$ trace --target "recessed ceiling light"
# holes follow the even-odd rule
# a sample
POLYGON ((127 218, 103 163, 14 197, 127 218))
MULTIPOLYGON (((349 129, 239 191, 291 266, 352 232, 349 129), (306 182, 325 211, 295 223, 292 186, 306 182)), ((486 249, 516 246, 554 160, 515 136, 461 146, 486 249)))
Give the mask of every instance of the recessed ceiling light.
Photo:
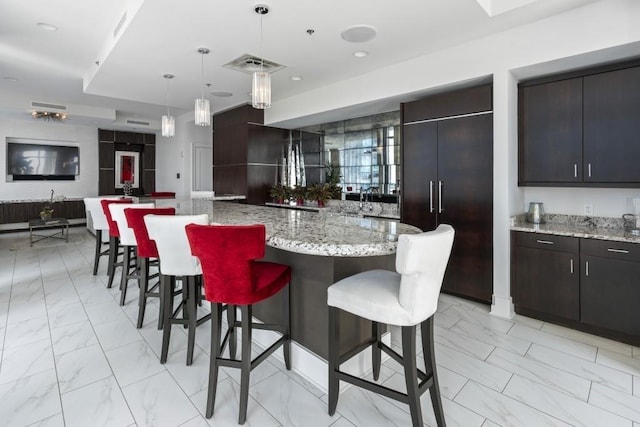
POLYGON ((6 77, 5 75, 4 80, 11 82, 18 82, 19 80, 18 78, 7 76, 6 77))
POLYGON ((46 23, 41 22, 36 24, 38 27, 44 30, 51 31, 57 31, 58 28, 56 26, 46 23))
POLYGON ((345 41, 350 42, 358 43, 365 42, 372 40, 377 35, 375 28, 371 26, 365 25, 357 25, 348 28, 344 30, 341 34, 341 36, 345 41))
POLYGON ((299 81, 303 80, 303 77, 301 76, 293 75, 295 76, 291 76, 290 79, 294 81, 299 81))
POLYGON ((362 58, 365 57, 369 55, 369 53, 365 51, 355 51, 352 55, 358 58, 362 58))
POLYGON ((217 90, 218 91, 213 91, 209 93, 212 95, 218 97, 230 97, 233 95, 232 92, 217 90))

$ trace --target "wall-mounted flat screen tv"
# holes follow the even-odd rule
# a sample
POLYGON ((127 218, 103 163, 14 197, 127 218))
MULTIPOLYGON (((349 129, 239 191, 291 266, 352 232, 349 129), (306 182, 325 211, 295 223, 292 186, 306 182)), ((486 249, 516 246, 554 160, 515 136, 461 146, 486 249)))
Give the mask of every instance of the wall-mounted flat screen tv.
POLYGON ((79 147, 75 146, 35 144, 27 143, 7 142, 7 175, 12 175, 14 180, 45 180, 49 179, 68 180, 73 180, 79 173, 79 147))

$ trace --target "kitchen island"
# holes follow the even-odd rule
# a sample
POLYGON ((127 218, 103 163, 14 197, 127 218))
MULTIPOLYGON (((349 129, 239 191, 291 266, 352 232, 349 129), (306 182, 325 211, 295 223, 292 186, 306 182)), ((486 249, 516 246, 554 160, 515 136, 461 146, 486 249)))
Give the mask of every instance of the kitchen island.
MULTIPOLYGON (((267 243, 265 260, 291 265, 292 279, 290 287, 291 309, 291 334, 294 341, 292 360, 293 368, 320 387, 326 389, 326 364, 328 340, 328 308, 326 302, 326 292, 328 287, 340 279, 362 271, 378 268, 395 271, 395 253, 399 234, 413 234, 421 232, 418 228, 390 220, 359 217, 328 213, 322 215, 315 212, 282 209, 234 203, 215 202, 192 199, 183 201, 173 201, 178 214, 190 214, 207 213, 211 222, 226 224, 262 224, 266 225, 267 243)), ((371 332, 370 322, 343 311, 341 321, 341 344, 343 351, 369 337, 371 332)), ((281 302, 277 296, 254 307, 254 316, 264 322, 279 322, 281 302)), ((364 370, 371 358, 361 358, 353 362, 364 370)), ((254 337, 260 342, 264 331, 255 331, 254 337)), ((158 200, 157 206, 166 204, 158 200)))

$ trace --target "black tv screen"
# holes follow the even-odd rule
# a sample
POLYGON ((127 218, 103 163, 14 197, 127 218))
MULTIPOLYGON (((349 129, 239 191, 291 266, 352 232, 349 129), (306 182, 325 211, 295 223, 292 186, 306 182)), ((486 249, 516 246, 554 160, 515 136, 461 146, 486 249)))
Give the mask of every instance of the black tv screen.
POLYGON ((13 179, 45 179, 50 178, 54 179, 57 177, 70 179, 79 174, 79 148, 74 146, 50 145, 7 142, 7 175, 13 175, 13 179))

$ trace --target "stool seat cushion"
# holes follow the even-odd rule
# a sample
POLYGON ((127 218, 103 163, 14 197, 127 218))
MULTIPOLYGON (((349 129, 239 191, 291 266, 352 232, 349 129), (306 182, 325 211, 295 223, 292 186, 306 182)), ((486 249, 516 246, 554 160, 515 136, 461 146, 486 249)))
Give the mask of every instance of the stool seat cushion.
POLYGON ((366 319, 390 325, 409 326, 416 324, 411 317, 411 313, 400 304, 399 295, 401 276, 397 273, 385 270, 369 270, 340 280, 328 288, 328 295, 327 304, 366 319))

